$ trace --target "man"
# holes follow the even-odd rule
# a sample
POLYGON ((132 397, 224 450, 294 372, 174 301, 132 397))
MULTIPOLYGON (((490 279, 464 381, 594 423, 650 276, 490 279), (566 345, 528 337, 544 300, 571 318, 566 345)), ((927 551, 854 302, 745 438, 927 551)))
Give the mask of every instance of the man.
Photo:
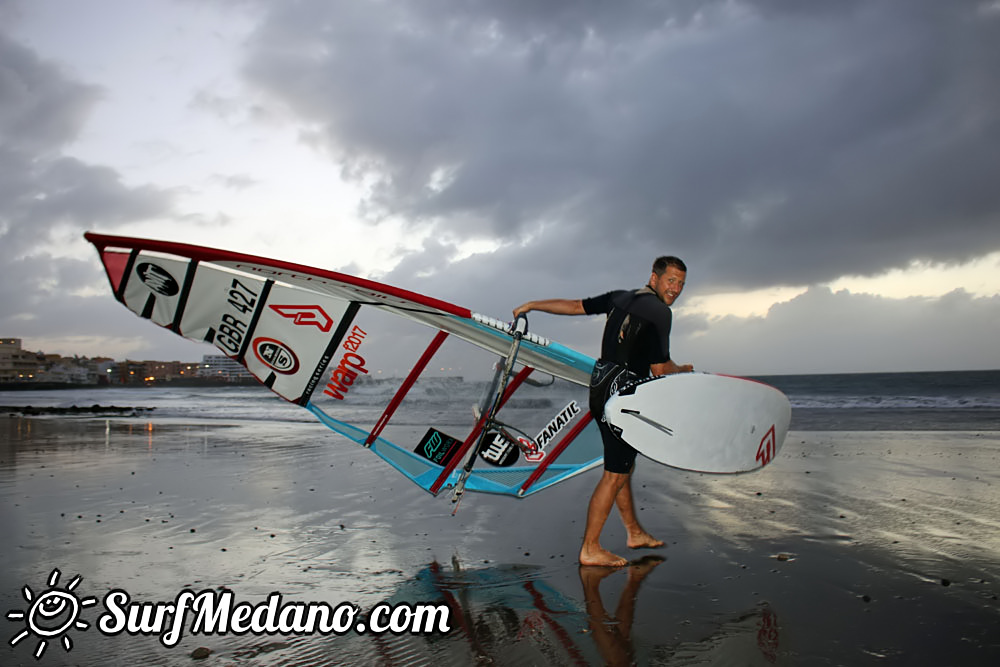
POLYGON ((636 451, 617 436, 603 418, 605 401, 623 384, 636 378, 693 371, 691 364, 679 365, 670 358, 669 339, 672 317, 670 308, 684 287, 687 269, 682 260, 666 255, 655 260, 647 286, 637 291, 615 291, 583 300, 555 299, 528 302, 514 309, 514 317, 533 311, 564 315, 607 314, 600 355, 590 381, 590 410, 598 424, 604 445, 604 472, 590 500, 583 542, 579 557, 580 564, 619 567, 627 564, 627 560, 604 549, 598 541, 613 504, 617 505, 627 532, 629 548, 649 548, 662 546, 663 542, 653 537, 642 528, 635 513, 631 483, 636 451))

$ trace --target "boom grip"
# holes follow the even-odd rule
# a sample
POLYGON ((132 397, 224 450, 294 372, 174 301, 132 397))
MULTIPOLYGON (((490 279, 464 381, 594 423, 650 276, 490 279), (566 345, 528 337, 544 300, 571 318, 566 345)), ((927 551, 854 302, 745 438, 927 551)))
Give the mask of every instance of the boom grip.
POLYGON ((526 334, 528 330, 528 323, 527 316, 522 313, 517 316, 511 327, 511 333, 520 338, 526 334))

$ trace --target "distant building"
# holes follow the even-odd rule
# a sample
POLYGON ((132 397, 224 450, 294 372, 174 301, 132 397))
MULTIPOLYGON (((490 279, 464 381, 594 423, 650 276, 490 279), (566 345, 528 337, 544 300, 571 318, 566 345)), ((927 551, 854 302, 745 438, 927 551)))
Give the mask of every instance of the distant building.
POLYGON ((211 378, 228 382, 241 382, 252 377, 243 366, 225 356, 205 356, 207 367, 203 373, 198 362, 115 360, 109 357, 67 357, 54 353, 30 352, 22 349, 22 338, 0 338, 0 384, 45 388, 66 385, 151 385, 175 381, 198 380, 211 378))
POLYGON ((144 365, 145 381, 170 381, 180 377, 181 363, 177 361, 159 361, 145 360, 144 365))
POLYGON ((117 377, 113 384, 125 384, 144 383, 147 376, 145 362, 127 360, 117 363, 116 372, 117 377))
POLYGON ((34 381, 46 383, 69 384, 97 384, 97 372, 80 365, 70 358, 51 363, 44 369, 40 369, 35 375, 34 381))
POLYGON ((223 355, 204 355, 198 373, 199 377, 209 377, 225 379, 230 381, 246 379, 252 379, 253 377, 245 367, 235 360, 223 355))
POLYGON ((18 338, 1 338, 0 343, 0 382, 28 382, 33 381, 41 368, 42 364, 38 354, 22 350, 22 340, 18 338))
POLYGON ((179 365, 179 375, 184 378, 193 378, 197 377, 201 366, 199 363, 191 362, 181 362, 179 365))
POLYGON ((197 377, 200 364, 196 363, 173 361, 154 361, 148 360, 144 362, 144 380, 147 382, 168 382, 180 379, 193 379, 197 377))
POLYGON ((118 363, 112 359, 104 357, 100 357, 92 359, 97 376, 99 384, 115 384, 119 383, 118 368, 118 363))

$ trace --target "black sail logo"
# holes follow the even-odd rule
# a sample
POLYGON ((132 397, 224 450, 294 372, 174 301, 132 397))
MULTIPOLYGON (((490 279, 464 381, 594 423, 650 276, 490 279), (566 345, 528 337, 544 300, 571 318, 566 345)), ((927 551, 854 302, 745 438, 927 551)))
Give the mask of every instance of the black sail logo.
POLYGON ((137 266, 136 271, 143 283, 153 291, 164 296, 170 297, 176 295, 179 291, 179 286, 177 282, 171 274, 157 264, 149 263, 142 263, 137 266))
POLYGON ((260 337, 253 340, 253 350, 258 360, 276 372, 288 375, 294 374, 299 369, 299 362, 294 352, 283 343, 273 338, 260 337))

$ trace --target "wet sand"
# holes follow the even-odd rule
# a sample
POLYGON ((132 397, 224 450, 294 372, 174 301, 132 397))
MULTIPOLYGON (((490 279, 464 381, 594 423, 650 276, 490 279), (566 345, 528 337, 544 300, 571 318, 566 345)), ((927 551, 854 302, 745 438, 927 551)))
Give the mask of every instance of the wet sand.
MULTIPOLYGON (((993 665, 1000 655, 1000 432, 792 432, 778 460, 759 474, 719 477, 680 472, 641 459, 634 483, 641 517, 648 531, 668 542, 664 549, 628 552, 623 529, 612 517, 603 544, 643 563, 614 572, 575 564, 586 501, 599 473, 593 471, 523 501, 470 493, 454 518, 447 497, 432 498, 369 453, 314 424, 185 422, 151 418, 9 417, 0 420, 0 555, 0 605, 5 611, 29 609, 22 587, 41 594, 53 569, 60 569, 62 585, 81 574, 75 594, 100 598, 113 588, 126 590, 136 601, 172 601, 181 590, 232 590, 237 599, 257 603, 276 590, 287 600, 355 603, 365 610, 382 601, 446 603, 451 611, 451 632, 427 635, 262 636, 187 636, 168 649, 154 636, 103 636, 94 625, 100 605, 81 611, 90 629, 70 629, 71 651, 52 636, 40 661, 31 656, 41 639, 33 635, 10 647, 26 621, 5 619, 2 665, 120 665, 509 664, 993 665), (191 657, 199 647, 212 651, 205 659, 191 657)), ((398 431, 388 437, 404 442, 414 435, 398 431)))

